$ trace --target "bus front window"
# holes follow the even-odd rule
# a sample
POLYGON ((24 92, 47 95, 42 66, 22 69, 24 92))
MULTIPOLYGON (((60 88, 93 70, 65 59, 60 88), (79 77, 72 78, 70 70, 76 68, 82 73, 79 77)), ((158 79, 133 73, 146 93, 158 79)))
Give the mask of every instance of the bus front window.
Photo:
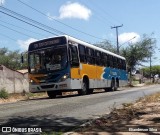
POLYGON ((30 53, 29 56, 29 72, 32 73, 47 73, 54 72, 56 70, 61 70, 65 68, 67 63, 67 48, 65 47, 61 47, 59 48, 52 48, 38 51, 30 53))

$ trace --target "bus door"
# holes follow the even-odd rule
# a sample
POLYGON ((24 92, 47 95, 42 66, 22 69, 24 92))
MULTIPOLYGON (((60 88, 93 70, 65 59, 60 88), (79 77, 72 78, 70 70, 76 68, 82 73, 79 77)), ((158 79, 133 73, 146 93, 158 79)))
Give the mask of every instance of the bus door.
POLYGON ((71 68, 70 73, 71 71, 71 77, 72 83, 71 81, 72 85, 71 83, 73 89, 80 89, 81 87, 80 78, 81 80, 80 70, 80 66, 78 54, 78 49, 76 45, 73 45, 69 44, 69 59, 71 68))
POLYGON ((97 84, 97 88, 99 88, 103 87, 102 84, 103 78, 102 80, 103 69, 102 65, 101 52, 99 51, 95 51, 96 61, 96 76, 97 84))

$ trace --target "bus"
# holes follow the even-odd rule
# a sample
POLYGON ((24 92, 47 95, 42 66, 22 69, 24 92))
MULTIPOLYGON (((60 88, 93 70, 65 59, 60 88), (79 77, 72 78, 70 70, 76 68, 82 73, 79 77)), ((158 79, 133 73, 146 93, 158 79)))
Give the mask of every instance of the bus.
POLYGON ((58 95, 62 95, 62 92, 73 91, 78 91, 78 95, 92 94, 94 89, 104 89, 107 91, 108 89, 113 90, 117 90, 118 87, 124 86, 127 84, 128 78, 126 67, 126 62, 125 58, 119 55, 113 53, 104 49, 95 46, 80 40, 67 35, 62 35, 64 36, 59 36, 51 38, 41 40, 34 42, 29 45, 28 52, 28 61, 29 83, 29 88, 30 92, 35 93, 42 92, 46 92, 50 98, 54 98, 58 95))

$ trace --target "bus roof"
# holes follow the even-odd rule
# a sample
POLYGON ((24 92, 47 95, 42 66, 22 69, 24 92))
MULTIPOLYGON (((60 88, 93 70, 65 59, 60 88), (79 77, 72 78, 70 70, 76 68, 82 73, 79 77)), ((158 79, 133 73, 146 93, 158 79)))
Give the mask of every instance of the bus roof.
POLYGON ((121 56, 106 50, 102 48, 96 46, 83 41, 67 35, 64 35, 67 39, 72 41, 86 46, 99 51, 106 53, 119 58, 124 59, 126 58, 121 56))
POLYGON ((39 40, 34 42, 30 44, 29 46, 30 48, 30 45, 31 45, 38 42, 49 39, 61 37, 65 37, 68 41, 70 41, 83 45, 91 48, 97 50, 111 55, 125 60, 125 58, 121 56, 106 50, 102 48, 96 46, 83 41, 75 38, 68 35, 61 35, 59 36, 51 37, 39 40))

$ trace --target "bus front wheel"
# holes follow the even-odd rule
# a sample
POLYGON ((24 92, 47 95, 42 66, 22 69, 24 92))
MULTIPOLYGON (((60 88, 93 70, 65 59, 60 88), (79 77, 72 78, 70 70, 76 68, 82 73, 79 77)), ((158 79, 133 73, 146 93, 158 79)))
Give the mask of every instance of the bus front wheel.
POLYGON ((78 90, 78 94, 80 95, 84 95, 88 94, 88 86, 87 81, 84 80, 82 83, 82 89, 80 90, 78 90))
POLYGON ((56 94, 57 95, 55 91, 47 91, 47 96, 48 94, 49 98, 53 99, 51 98, 56 98, 56 94))

